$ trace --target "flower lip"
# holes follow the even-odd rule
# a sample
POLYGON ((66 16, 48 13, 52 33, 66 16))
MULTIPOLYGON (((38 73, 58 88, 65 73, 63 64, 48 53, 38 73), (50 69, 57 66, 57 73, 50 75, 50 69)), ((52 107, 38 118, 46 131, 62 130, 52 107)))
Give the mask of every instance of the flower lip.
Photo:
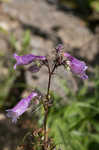
POLYGON ((16 123, 18 118, 19 118, 17 113, 10 109, 6 110, 8 112, 7 115, 8 118, 12 118, 12 123, 16 123))
POLYGON ((85 66, 84 69, 85 72, 88 68, 88 66, 85 66))

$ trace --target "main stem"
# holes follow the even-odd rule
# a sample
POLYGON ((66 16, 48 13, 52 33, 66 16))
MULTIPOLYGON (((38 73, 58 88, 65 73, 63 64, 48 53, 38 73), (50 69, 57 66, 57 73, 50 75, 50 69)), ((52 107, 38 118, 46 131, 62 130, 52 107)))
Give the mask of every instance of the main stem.
POLYGON ((49 78, 48 83, 48 85, 46 97, 46 101, 43 103, 45 103, 44 106, 45 111, 44 122, 44 150, 47 150, 47 143, 48 139, 46 127, 47 125, 48 111, 48 106, 49 108, 48 104, 49 106, 50 95, 49 94, 51 82, 51 78, 53 73, 54 73, 56 67, 56 63, 54 66, 52 70, 52 72, 48 63, 49 78))

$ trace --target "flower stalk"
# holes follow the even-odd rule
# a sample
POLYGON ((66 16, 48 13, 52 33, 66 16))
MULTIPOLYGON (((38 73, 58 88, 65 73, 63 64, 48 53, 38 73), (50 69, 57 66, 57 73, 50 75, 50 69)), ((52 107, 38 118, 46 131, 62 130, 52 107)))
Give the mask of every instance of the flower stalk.
POLYGON ((50 93, 51 79, 53 74, 57 66, 56 63, 54 66, 52 70, 52 72, 50 66, 49 67, 49 62, 47 66, 48 68, 49 77, 47 91, 46 97, 46 101, 44 103, 44 107, 45 113, 43 127, 44 125, 44 150, 47 150, 48 144, 47 146, 48 141, 47 128, 47 122, 49 109, 50 104, 49 106, 50 97, 50 93))

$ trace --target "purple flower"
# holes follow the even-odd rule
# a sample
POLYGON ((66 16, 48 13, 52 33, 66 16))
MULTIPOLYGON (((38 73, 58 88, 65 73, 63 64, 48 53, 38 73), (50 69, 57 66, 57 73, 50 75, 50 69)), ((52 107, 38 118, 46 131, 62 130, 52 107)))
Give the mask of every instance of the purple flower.
POLYGON ((32 99, 33 98, 38 95, 36 94, 38 93, 33 92, 26 98, 24 98, 21 100, 19 102, 16 106, 11 109, 5 110, 9 113, 7 113, 7 117, 12 118, 12 122, 16 123, 18 118, 20 117, 18 116, 20 116, 26 111, 27 111, 28 108, 32 99))
POLYGON ((70 68, 71 72, 75 74, 76 75, 77 75, 84 80, 85 79, 86 79, 89 77, 85 74, 85 70, 86 71, 88 67, 86 66, 85 62, 79 60, 75 58, 68 53, 64 53, 64 55, 66 58, 68 62, 67 62, 70 68))
POLYGON ((14 66, 14 69, 16 69, 16 66, 21 65, 27 65, 37 60, 44 60, 47 58, 44 56, 36 56, 32 54, 28 54, 23 56, 18 56, 15 52, 14 57, 15 58, 17 62, 14 66))

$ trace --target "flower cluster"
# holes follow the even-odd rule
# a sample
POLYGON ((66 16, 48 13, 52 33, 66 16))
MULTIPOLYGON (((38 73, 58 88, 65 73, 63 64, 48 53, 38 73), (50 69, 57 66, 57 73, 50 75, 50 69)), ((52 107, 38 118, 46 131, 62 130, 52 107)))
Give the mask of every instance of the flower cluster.
MULTIPOLYGON (((43 63, 47 58, 44 56, 36 56, 32 54, 25 55, 23 56, 19 56, 16 54, 14 54, 14 58, 15 58, 17 62, 14 66, 14 69, 16 69, 16 66, 21 65, 27 65, 33 63, 31 62, 36 62, 36 63, 29 67, 29 70, 32 72, 38 72, 40 69, 42 65, 42 61, 43 63)), ((63 55, 65 58, 65 63, 68 67, 69 66, 70 69, 72 73, 78 76, 82 79, 84 80, 88 78, 89 77, 85 74, 85 70, 86 71, 88 67, 86 66, 85 62, 79 60, 72 56, 68 53, 63 53, 63 55)), ((56 53, 59 54, 62 52, 63 47, 60 43, 56 48, 56 53)), ((61 62, 58 64, 62 65, 62 62, 63 59, 58 58, 62 55, 58 55, 58 57, 57 61, 61 60, 61 62)))
MULTIPOLYGON (((50 70, 49 73, 50 74, 49 76, 53 75, 54 72, 56 68, 63 65, 66 69, 69 67, 69 70, 74 74, 78 76, 82 79, 84 80, 88 78, 88 77, 85 72, 86 71, 88 67, 86 66, 85 62, 79 60, 72 56, 68 53, 65 53, 61 50, 63 50, 63 47, 60 43, 56 48, 56 54, 52 64, 53 64, 52 68, 50 68, 49 61, 47 57, 45 56, 38 56, 31 54, 24 55, 22 56, 18 56, 15 52, 14 57, 16 61, 16 65, 15 63, 14 68, 15 70, 17 66, 23 65, 27 65, 33 63, 31 62, 35 63, 33 64, 27 69, 33 73, 36 72, 38 72, 43 65, 47 66, 48 70, 50 70)), ((22 115, 28 108, 32 99, 33 98, 38 95, 37 93, 33 92, 28 96, 28 97, 21 100, 19 102, 14 108, 6 110, 8 112, 7 115, 10 118, 12 118, 12 122, 16 122, 20 115, 22 115)))

